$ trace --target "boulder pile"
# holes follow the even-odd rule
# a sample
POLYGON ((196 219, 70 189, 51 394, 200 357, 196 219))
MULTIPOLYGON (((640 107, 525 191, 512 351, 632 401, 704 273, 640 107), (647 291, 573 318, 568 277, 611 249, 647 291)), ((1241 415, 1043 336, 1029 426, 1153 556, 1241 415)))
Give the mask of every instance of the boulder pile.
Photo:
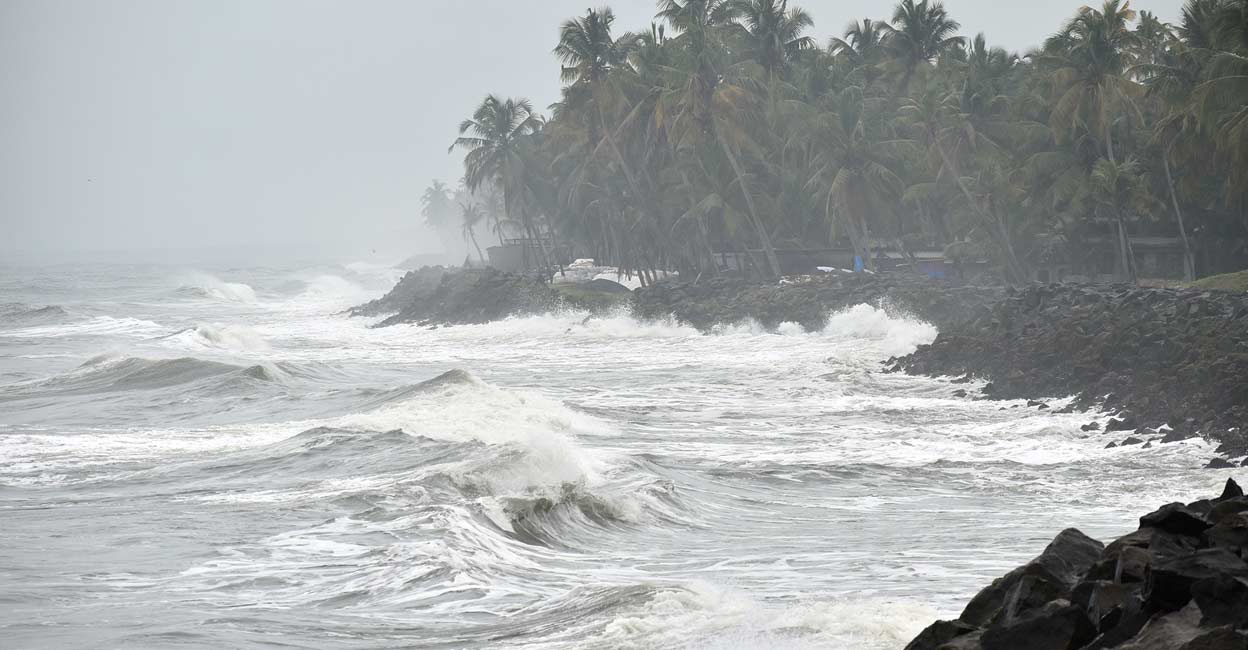
POLYGON ((778 283, 762 283, 731 278, 719 278, 696 283, 661 282, 635 291, 632 306, 635 317, 648 320, 672 317, 706 332, 721 324, 732 324, 752 320, 767 328, 773 328, 783 322, 797 323, 811 331, 823 329, 830 313, 859 304, 873 304, 897 309, 931 323, 941 329, 951 327, 1004 296, 1004 288, 956 286, 913 275, 880 275, 847 273, 787 278, 778 283))
POLYGON ((1172 503, 1140 518, 1139 529, 1105 545, 1072 528, 1060 533, 1037 558, 994 581, 971 600, 956 620, 934 622, 906 646, 906 650, 1099 650, 1109 648, 1125 650, 1248 650, 1248 509, 1248 499, 1234 481, 1229 479, 1221 497, 1188 504, 1172 503))
POLYGON ((349 310, 352 316, 389 316, 375 325, 381 327, 400 324, 437 325, 486 323, 518 315, 544 313, 564 307, 600 311, 626 304, 630 296, 628 290, 613 282, 598 281, 582 284, 567 283, 554 287, 536 278, 503 272, 492 268, 476 269, 451 269, 440 267, 425 267, 406 274, 392 290, 383 297, 349 310))
POLYGON ((1011 292, 1004 299, 949 328, 942 328, 936 340, 906 357, 889 361, 891 369, 924 375, 978 377, 989 380, 982 393, 991 398, 1008 399, 1077 395, 1073 408, 1099 408, 1119 413, 1105 425, 1106 432, 1133 432, 1138 436, 1159 435, 1164 442, 1202 434, 1223 443, 1218 452, 1232 458, 1248 454, 1248 296, 1221 292, 1084 285, 1044 285, 1011 292))

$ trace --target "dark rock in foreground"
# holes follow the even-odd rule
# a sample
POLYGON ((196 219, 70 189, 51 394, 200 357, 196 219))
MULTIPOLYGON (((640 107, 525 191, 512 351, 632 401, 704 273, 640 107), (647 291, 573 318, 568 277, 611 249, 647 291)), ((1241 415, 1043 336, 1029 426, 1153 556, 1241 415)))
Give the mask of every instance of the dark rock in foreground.
POLYGON ((1107 648, 1130 650, 1248 650, 1248 531, 1248 501, 1234 480, 1229 480, 1220 498, 1187 504, 1171 504, 1141 518, 1139 529, 1105 546, 1072 528, 1060 533, 1038 558, 994 581, 973 598, 956 621, 936 621, 906 646, 906 650, 1097 650, 1107 648))
POLYGON ((963 321, 1005 296, 1004 288, 955 286, 913 275, 827 274, 786 279, 778 283, 764 283, 728 278, 704 280, 698 284, 663 282, 634 291, 633 310, 638 318, 651 320, 672 317, 706 332, 718 325, 753 320, 767 328, 773 328, 783 322, 797 323, 811 331, 822 330, 830 313, 860 304, 875 304, 896 308, 943 329, 963 321))
POLYGON ((893 368, 916 374, 983 377, 991 382, 983 391, 991 398, 1012 399, 1076 394, 1078 407, 1123 411, 1107 423, 1105 431, 1140 431, 1139 427, 1170 426, 1164 440, 1179 440, 1199 432, 1224 443, 1218 451, 1231 457, 1248 454, 1248 296, 1219 292, 1077 285, 1047 285, 1016 292, 968 320, 942 331, 934 342, 897 361, 893 368))

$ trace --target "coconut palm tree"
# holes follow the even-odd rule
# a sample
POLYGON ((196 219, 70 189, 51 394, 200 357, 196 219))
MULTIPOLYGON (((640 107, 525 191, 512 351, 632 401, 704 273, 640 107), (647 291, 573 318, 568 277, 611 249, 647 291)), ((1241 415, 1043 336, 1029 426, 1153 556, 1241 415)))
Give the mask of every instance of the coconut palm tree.
POLYGON ((949 16, 942 3, 925 0, 902 0, 895 9, 891 23, 882 25, 885 34, 883 44, 898 67, 900 74, 900 87, 903 92, 909 89, 911 80, 918 70, 933 62, 940 56, 964 43, 964 38, 956 34, 961 25, 949 16))
POLYGON ((831 228, 844 233, 850 240, 855 252, 868 270, 874 267, 871 249, 871 222, 894 212, 896 201, 903 195, 904 183, 893 169, 894 162, 889 152, 889 146, 880 136, 881 129, 871 123, 873 115, 878 119, 879 100, 865 99, 860 88, 852 87, 844 89, 835 100, 835 109, 821 114, 815 118, 811 135, 819 152, 814 162, 814 172, 807 186, 823 198, 825 219, 831 228))
POLYGON ((434 179, 421 196, 422 209, 421 213, 424 218, 424 223, 436 231, 445 225, 451 206, 451 196, 449 188, 444 182, 434 179))
POLYGON ((530 160, 531 138, 541 127, 541 120, 527 99, 504 99, 489 94, 471 117, 460 124, 459 135, 449 150, 466 149, 464 179, 469 190, 474 191, 487 182, 502 189, 504 210, 509 217, 518 220, 530 238, 540 241, 529 196, 528 176, 533 172, 525 169, 530 160))
POLYGON ((460 203, 461 213, 461 220, 462 234, 466 243, 471 242, 477 252, 482 265, 486 264, 485 258, 475 236, 475 228, 485 219, 485 213, 480 205, 476 203, 460 203))
POLYGON ((1102 158, 1095 163, 1090 177, 1099 215, 1116 224, 1117 236, 1117 273, 1120 279, 1134 284, 1138 281, 1136 267, 1125 221, 1140 204, 1145 193, 1141 183, 1139 164, 1131 157, 1121 163, 1102 158))
POLYGON ((814 39, 802 33, 813 26, 813 20, 805 10, 798 8, 789 9, 787 0, 734 0, 736 18, 745 30, 747 47, 751 57, 770 75, 775 75, 791 60, 797 57, 801 52, 815 46, 814 39))
POLYGON ((883 39, 886 32, 886 24, 878 21, 874 21, 865 17, 861 22, 851 23, 844 32, 841 38, 833 37, 829 44, 829 51, 834 54, 845 56, 855 65, 862 65, 874 62, 876 53, 880 51, 883 39))
POLYGON ((1050 124, 1061 140, 1068 142, 1075 140, 1082 132, 1099 141, 1104 157, 1114 163, 1117 159, 1114 148, 1113 129, 1120 120, 1140 114, 1134 100, 1142 94, 1143 88, 1126 74, 1131 49, 1138 43, 1139 36, 1128 27, 1136 15, 1127 2, 1120 0, 1106 0, 1101 10, 1085 7, 1056 35, 1047 40, 1043 53, 1036 58, 1052 68, 1052 83, 1060 95, 1051 113, 1050 124))

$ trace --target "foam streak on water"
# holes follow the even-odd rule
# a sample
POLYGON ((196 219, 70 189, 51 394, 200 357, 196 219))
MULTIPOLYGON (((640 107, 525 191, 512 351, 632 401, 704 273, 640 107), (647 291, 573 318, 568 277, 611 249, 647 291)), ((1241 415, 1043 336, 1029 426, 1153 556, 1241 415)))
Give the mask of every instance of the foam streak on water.
POLYGON ((383 264, 282 269, 181 269, 126 267, 9 268, 0 278, 6 302, 0 312, 0 509, 5 531, 0 563, 0 639, 21 648, 250 647, 629 648, 899 648, 932 618, 953 613, 979 586, 1035 554, 1061 529, 1073 525, 1102 538, 1128 531, 1145 505, 1198 497, 1215 490, 1227 474, 1197 469, 1209 450, 1202 442, 1104 450, 1107 437, 1080 431, 1089 415, 1060 415, 1007 403, 956 398, 950 381, 880 373, 881 361, 934 339, 935 328, 895 311, 865 304, 832 314, 823 332, 740 323, 706 336, 680 324, 565 312, 466 327, 373 329, 339 314, 344 307, 382 294, 398 275, 383 264))

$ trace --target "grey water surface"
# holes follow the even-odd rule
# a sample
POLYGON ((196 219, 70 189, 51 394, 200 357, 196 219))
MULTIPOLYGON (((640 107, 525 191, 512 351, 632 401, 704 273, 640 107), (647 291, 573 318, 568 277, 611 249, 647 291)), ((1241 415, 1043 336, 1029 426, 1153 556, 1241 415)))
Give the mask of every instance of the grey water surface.
POLYGON ((466 327, 375 329, 340 312, 386 291, 400 273, 385 266, 359 263, 250 268, 99 265, 0 268, 0 648, 899 648, 935 617, 953 615, 981 585, 1038 553, 1065 526, 1105 539, 1134 529, 1137 516, 1162 503, 1215 494, 1228 473, 1198 469, 1209 451, 1203 442, 1105 450, 1108 437, 1079 431, 1089 414, 1056 415, 1020 404, 955 398, 949 381, 880 373, 880 361, 934 339, 935 328, 888 309, 864 304, 834 315, 822 333, 786 325, 771 333, 745 323, 707 336, 677 324, 561 312, 466 327))

